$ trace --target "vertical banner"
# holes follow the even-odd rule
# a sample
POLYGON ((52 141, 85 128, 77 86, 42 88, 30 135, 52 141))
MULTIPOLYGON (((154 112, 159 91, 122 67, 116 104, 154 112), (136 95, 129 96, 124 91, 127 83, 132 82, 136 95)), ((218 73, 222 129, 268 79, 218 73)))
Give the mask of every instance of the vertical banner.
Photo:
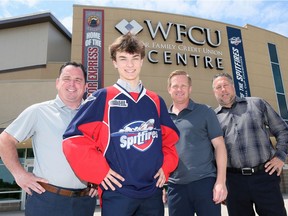
POLYGON ((236 91, 237 96, 242 97, 250 96, 250 89, 249 84, 246 67, 245 58, 242 40, 241 31, 240 29, 233 28, 227 26, 227 33, 229 46, 231 63, 235 89, 236 91))
POLYGON ((87 71, 87 93, 90 94, 99 89, 104 87, 103 86, 104 75, 103 71, 104 63, 103 61, 104 57, 103 43, 104 45, 104 23, 103 19, 104 15, 104 10, 97 10, 83 9, 83 30, 82 55, 83 57, 82 62, 85 67, 87 71))

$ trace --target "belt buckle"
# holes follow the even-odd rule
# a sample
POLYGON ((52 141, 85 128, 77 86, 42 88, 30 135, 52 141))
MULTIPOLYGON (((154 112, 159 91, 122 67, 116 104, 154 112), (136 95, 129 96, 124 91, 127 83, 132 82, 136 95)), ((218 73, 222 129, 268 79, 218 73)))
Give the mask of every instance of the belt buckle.
POLYGON ((82 195, 82 191, 73 191, 71 197, 78 197, 82 195))
POLYGON ((249 175, 252 175, 254 172, 254 168, 242 168, 241 171, 242 171, 242 175, 247 175, 245 176, 249 175))

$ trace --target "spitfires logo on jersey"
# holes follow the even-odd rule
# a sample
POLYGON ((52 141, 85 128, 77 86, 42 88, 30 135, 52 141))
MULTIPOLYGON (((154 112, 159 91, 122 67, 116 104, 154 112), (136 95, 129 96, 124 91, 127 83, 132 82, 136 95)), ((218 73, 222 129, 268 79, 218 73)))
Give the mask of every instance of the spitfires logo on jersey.
POLYGON ((145 151, 152 145, 155 138, 158 138, 158 134, 160 130, 155 128, 154 127, 155 120, 154 119, 150 119, 146 122, 142 121, 137 121, 127 124, 124 128, 119 130, 118 132, 111 134, 113 136, 111 137, 120 136, 120 147, 128 150, 132 147, 140 151, 145 151))

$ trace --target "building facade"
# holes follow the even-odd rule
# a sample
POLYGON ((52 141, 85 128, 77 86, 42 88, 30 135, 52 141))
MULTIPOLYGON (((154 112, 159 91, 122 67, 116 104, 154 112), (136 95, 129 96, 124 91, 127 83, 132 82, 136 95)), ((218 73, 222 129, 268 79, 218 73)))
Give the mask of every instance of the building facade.
POLYGON ((257 96, 265 98, 281 115, 284 119, 288 121, 286 98, 285 94, 288 87, 288 66, 288 57, 286 53, 288 46, 288 41, 287 37, 250 25, 243 27, 234 26, 224 23, 187 16, 148 11, 116 8, 92 7, 75 5, 73 15, 72 49, 71 54, 72 59, 84 62, 88 70, 88 79, 91 83, 91 92, 100 87, 113 84, 117 80, 118 75, 113 66, 109 56, 108 47, 117 37, 130 31, 137 35, 146 44, 146 57, 141 74, 142 80, 147 89, 154 90, 164 98, 168 106, 171 102, 167 90, 167 79, 170 72, 176 69, 184 69, 191 75, 193 86, 192 95, 195 101, 208 104, 213 107, 217 106, 211 87, 213 75, 222 72, 227 72, 233 75, 238 96, 257 96))
MULTIPOLYGON (((227 72, 233 75, 235 85, 238 96, 254 96, 261 97, 268 101, 279 114, 288 122, 287 104, 288 76, 288 57, 285 53, 288 49, 288 38, 273 32, 250 25, 242 27, 195 17, 140 10, 78 5, 73 6, 73 25, 72 40, 69 45, 69 40, 56 46, 48 43, 47 50, 43 49, 36 52, 42 56, 42 61, 30 62, 36 57, 27 53, 29 58, 21 59, 22 66, 17 63, 5 64, 5 68, 0 68, 0 90, 9 92, 9 95, 4 95, 4 103, 0 108, 0 128, 4 129, 24 108, 33 103, 55 97, 54 84, 58 70, 58 66, 65 61, 71 60, 83 63, 87 69, 88 91, 90 93, 100 88, 114 84, 118 78, 118 74, 113 65, 108 52, 108 47, 117 37, 130 31, 138 36, 144 43, 146 47, 146 56, 141 74, 141 78, 145 87, 156 92, 163 97, 168 106, 171 102, 167 89, 167 78, 171 71, 178 69, 182 69, 188 72, 192 78, 192 97, 196 102, 208 104, 213 107, 218 106, 212 91, 212 78, 216 73, 227 72), (66 47, 66 52, 59 56, 55 55, 60 50, 58 46, 62 46, 66 47), (14 107, 17 100, 17 108, 14 107)), ((38 35, 42 38, 58 37, 59 42, 68 35, 56 26, 60 23, 53 21, 45 23, 46 33, 41 32, 42 26, 35 26, 33 35, 38 35)), ((9 190, 5 189, 5 184, 11 180, 4 181, 1 176, 5 169, 0 159, 1 178, 4 186, 1 190, 5 196, 0 195, 0 204, 12 202, 12 198, 7 198, 7 194, 12 194, 15 189, 9 190)), ((33 165, 33 154, 30 148, 18 152, 23 155, 23 164, 32 169, 33 165)), ((26 196, 18 189, 20 195, 18 208, 22 208, 26 196)), ((3 35, 0 20, 0 46, 7 39, 3 35)), ((26 28, 20 29, 15 25, 9 29, 13 31, 26 32, 26 28)), ((28 43, 22 50, 34 50, 37 48, 28 43)), ((282 185, 283 192, 286 192, 286 185, 282 185)), ((7 169, 4 175, 9 176, 7 169)), ((18 60, 22 56, 14 56, 18 60)), ((5 57, 0 50, 0 56, 5 57)), ((9 51, 9 47, 4 47, 9 51)))

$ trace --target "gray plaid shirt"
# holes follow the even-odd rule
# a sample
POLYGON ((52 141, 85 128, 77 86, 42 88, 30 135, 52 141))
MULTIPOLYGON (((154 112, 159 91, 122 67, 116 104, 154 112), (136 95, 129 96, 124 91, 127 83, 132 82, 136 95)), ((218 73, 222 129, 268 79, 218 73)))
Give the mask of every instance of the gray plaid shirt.
POLYGON ((227 108, 219 106, 215 111, 223 131, 228 155, 228 167, 240 168, 247 167, 253 167, 265 162, 275 156, 284 161, 286 160, 288 141, 288 128, 286 124, 282 119, 265 100, 255 97, 250 97, 242 98, 236 97, 236 100, 231 108, 227 108), (270 139, 270 134, 276 138, 276 145, 273 146, 270 139))

